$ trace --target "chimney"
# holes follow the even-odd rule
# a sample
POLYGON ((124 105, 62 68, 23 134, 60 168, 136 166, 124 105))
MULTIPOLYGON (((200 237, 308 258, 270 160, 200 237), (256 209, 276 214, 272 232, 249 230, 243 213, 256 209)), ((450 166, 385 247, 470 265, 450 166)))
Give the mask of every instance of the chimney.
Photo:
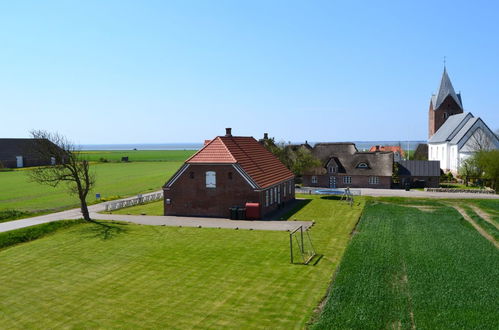
POLYGON ((266 140, 268 139, 268 133, 264 133, 264 135, 263 139, 266 140))
POLYGON ((225 136, 228 137, 232 137, 231 130, 231 128, 226 128, 226 132, 225 136))
POLYGON ((378 145, 376 145, 375 150, 376 152, 380 151, 380 146, 378 145))

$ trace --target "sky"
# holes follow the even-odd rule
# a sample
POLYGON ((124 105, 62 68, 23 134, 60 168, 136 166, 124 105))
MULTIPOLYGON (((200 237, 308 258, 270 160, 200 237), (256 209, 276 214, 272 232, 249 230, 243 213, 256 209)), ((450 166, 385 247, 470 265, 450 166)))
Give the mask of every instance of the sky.
POLYGON ((280 141, 310 141, 423 140, 427 138, 429 100, 439 86, 445 55, 447 70, 457 93, 461 90, 464 109, 483 119, 493 131, 499 129, 499 1, 289 1, 266 0, 156 1, 5 1, 0 1, 0 137, 28 137, 31 130, 42 129, 63 134, 78 144, 199 142, 225 133, 225 127, 232 127, 233 135, 261 137, 265 131, 280 141))

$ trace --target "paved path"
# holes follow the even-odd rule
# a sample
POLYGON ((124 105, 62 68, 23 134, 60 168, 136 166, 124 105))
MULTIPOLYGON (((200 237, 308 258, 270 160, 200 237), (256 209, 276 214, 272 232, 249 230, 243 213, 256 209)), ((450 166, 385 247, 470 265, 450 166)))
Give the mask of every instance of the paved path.
MULTIPOLYGON (((460 193, 433 192, 429 192, 417 190, 412 190, 408 191, 397 189, 383 189, 361 188, 352 188, 352 190, 360 190, 362 195, 366 196, 385 197, 401 197, 424 198, 433 198, 456 199, 499 199, 499 195, 495 194, 460 193)), ((328 188, 304 187, 300 189, 296 189, 296 193, 303 193, 307 194, 310 190, 313 194, 315 190, 323 190, 328 188)))
POLYGON ((103 214, 98 214, 96 213, 91 215, 93 219, 102 220, 114 220, 119 221, 132 222, 137 224, 166 226, 185 227, 219 228, 236 229, 262 230, 281 231, 291 231, 301 226, 305 229, 309 228, 313 225, 313 221, 257 221, 231 220, 224 218, 181 217, 177 216, 151 216, 129 215, 103 214))
MULTIPOLYGON (((313 225, 313 221, 252 221, 230 220, 222 218, 181 217, 175 216, 152 216, 130 215, 102 214, 98 213, 105 211, 106 204, 117 201, 110 201, 89 206, 90 215, 92 219, 103 220, 112 220, 130 222, 146 225, 195 227, 218 228, 261 230, 286 231, 295 229, 301 226, 307 229, 313 225)), ((24 219, 0 223, 0 232, 3 232, 55 221, 69 219, 76 219, 83 218, 79 209, 73 209, 65 211, 24 219)), ((136 198, 136 196, 124 199, 124 200, 136 198)), ((143 197, 150 194, 142 194, 143 197)), ((158 193, 154 191, 152 194, 158 193)))

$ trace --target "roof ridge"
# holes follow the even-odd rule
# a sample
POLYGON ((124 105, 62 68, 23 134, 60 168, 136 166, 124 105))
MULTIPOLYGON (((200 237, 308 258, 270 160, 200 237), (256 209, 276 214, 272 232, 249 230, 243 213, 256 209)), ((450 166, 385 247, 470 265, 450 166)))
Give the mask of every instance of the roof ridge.
POLYGON ((205 145, 190 157, 184 162, 187 163, 192 159, 198 155, 202 152, 215 141, 218 139, 226 150, 232 159, 232 161, 237 162, 237 161, 230 151, 223 142, 223 140, 218 136, 217 136, 208 143, 205 145))
MULTIPOLYGON (((226 138, 231 138, 234 143, 240 151, 242 151, 249 160, 256 165, 261 172, 265 172, 257 162, 253 160, 253 158, 249 156, 247 152, 235 141, 234 137, 231 136, 226 138)), ((224 142, 222 138, 221 140, 224 145, 224 146, 229 152, 234 159, 237 164, 238 162, 227 147, 224 142)), ((243 137, 246 138, 251 138, 255 140, 257 142, 253 137, 243 137)), ((265 147, 264 149, 266 150, 265 147)))
POLYGON ((223 146, 227 151, 230 155, 232 159, 235 163, 238 163, 237 159, 236 159, 223 140, 220 136, 218 136, 214 139, 219 139, 221 142, 223 146))

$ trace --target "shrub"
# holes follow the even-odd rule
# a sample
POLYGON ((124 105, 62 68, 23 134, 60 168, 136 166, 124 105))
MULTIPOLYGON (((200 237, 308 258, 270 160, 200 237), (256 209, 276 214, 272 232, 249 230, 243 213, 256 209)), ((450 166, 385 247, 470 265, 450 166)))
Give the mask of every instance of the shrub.
POLYGON ((0 222, 3 222, 7 220, 13 220, 28 216, 29 215, 32 213, 28 212, 12 209, 6 209, 4 210, 0 210, 0 222))
POLYGON ((100 157, 99 160, 99 162, 106 163, 110 162, 109 161, 109 160, 103 157, 100 157))

